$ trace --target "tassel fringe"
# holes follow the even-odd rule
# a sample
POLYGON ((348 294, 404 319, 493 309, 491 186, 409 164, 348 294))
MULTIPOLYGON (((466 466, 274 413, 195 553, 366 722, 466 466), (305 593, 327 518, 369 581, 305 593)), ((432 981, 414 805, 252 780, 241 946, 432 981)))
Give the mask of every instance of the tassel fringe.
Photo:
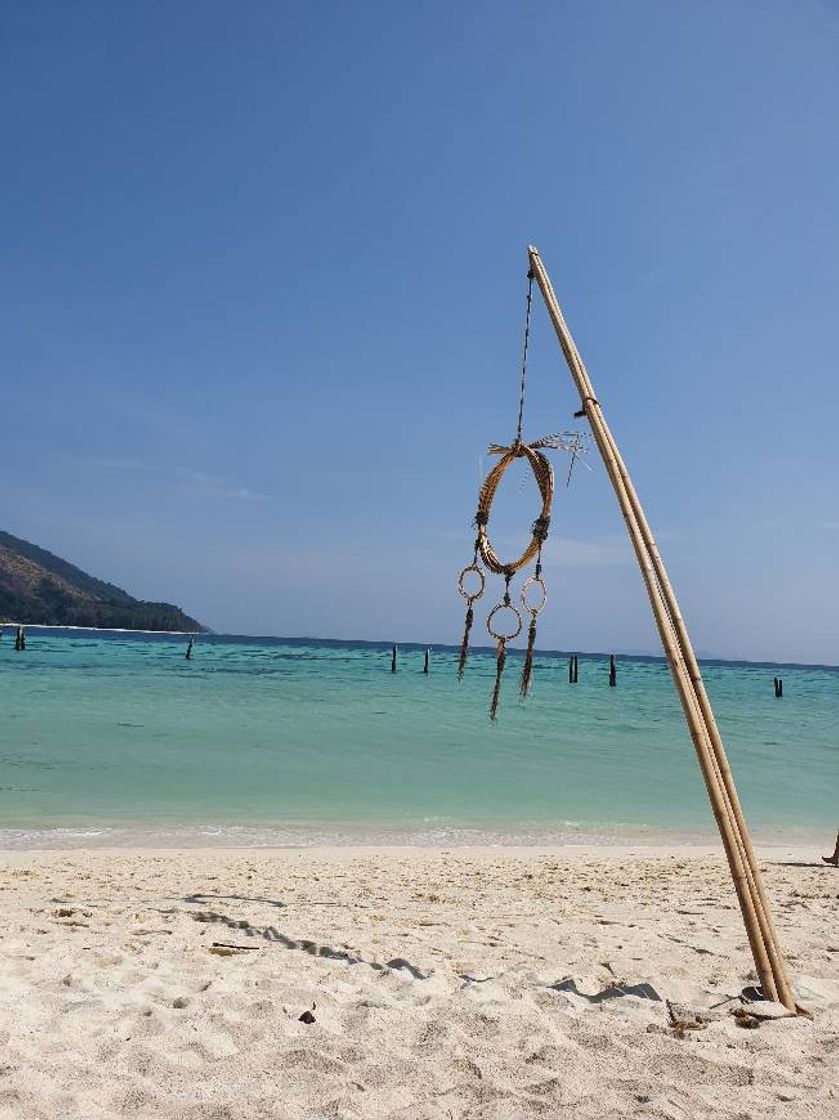
POLYGON ((501 639, 498 644, 497 657, 497 665, 495 686, 493 692, 490 711, 490 720, 495 723, 500 695, 501 683, 506 660, 506 639, 501 639))
POLYGON ((532 679, 533 659, 534 648, 537 628, 536 615, 533 614, 529 628, 527 649, 523 669, 520 687, 520 695, 522 700, 526 699, 530 692, 532 679))
POLYGON ((467 609, 465 621, 465 626, 460 653, 458 672, 458 679, 462 681, 466 664, 468 653, 470 631, 473 623, 474 613, 471 603, 467 609))

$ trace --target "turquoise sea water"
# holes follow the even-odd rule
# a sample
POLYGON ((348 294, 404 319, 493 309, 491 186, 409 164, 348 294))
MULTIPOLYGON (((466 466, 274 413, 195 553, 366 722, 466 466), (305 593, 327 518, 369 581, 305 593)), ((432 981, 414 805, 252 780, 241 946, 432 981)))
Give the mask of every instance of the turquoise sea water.
MULTIPOLYGON (((491 652, 473 653, 463 684, 455 679, 456 651, 433 649, 429 676, 423 676, 421 648, 401 648, 397 673, 391 674, 389 646, 202 636, 189 663, 183 637, 39 631, 32 628, 25 653, 15 653, 9 632, 0 643, 0 846, 129 842, 150 834, 174 842, 271 843, 409 838, 419 842, 584 839, 675 833, 714 835, 714 827, 695 757, 664 660, 619 658, 618 688, 609 688, 607 658, 580 656, 578 685, 568 685, 567 656, 538 655, 532 699, 523 705, 516 700, 520 660, 509 659, 500 719, 491 727, 486 712, 495 669, 491 652)), ((749 822, 759 838, 830 837, 839 822, 839 669, 715 662, 703 669, 749 822), (784 677, 784 699, 774 699, 772 676, 784 677)))

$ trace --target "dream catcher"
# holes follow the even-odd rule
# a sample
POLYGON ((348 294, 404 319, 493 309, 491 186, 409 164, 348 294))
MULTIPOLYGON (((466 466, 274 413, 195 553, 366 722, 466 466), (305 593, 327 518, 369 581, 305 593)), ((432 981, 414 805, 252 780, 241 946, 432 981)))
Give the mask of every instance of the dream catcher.
POLYGON ((584 452, 584 438, 581 433, 566 432, 549 435, 528 444, 522 438, 532 294, 533 275, 528 273, 528 281, 517 436, 510 446, 491 444, 487 453, 501 456, 481 486, 474 523, 477 532, 472 562, 460 572, 458 587, 467 604, 464 632, 457 675, 462 679, 467 661, 471 629, 474 621, 474 604, 483 596, 487 581, 482 563, 489 572, 504 577, 504 592, 500 601, 490 610, 486 620, 487 630, 496 643, 496 677, 490 707, 490 720, 496 719, 507 656, 507 645, 518 637, 524 626, 524 617, 530 616, 525 657, 520 685, 520 698, 525 699, 530 693, 538 616, 547 604, 547 589, 542 573, 542 548, 548 537, 554 493, 554 476, 552 466, 543 451, 549 449, 569 451, 572 455, 568 478, 569 482, 574 463, 584 452), (541 510, 531 526, 531 540, 517 560, 505 562, 497 555, 489 539, 488 528, 492 504, 504 473, 518 459, 525 459, 532 473, 541 498, 541 510), (524 580, 519 595, 519 606, 514 605, 511 594, 511 582, 516 574, 535 562, 534 572, 524 580))

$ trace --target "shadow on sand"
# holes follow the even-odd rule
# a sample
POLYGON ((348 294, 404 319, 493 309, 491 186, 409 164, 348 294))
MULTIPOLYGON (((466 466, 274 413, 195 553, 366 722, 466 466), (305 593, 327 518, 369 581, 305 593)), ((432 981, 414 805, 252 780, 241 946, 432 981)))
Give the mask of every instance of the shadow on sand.
POLYGON ((788 867, 830 868, 833 870, 839 870, 836 865, 822 861, 767 861, 767 866, 788 867))
MULTIPOLYGON (((287 949, 307 953, 311 955, 354 965, 363 964, 377 971, 405 970, 415 979, 422 980, 427 978, 427 974, 403 958, 395 958, 383 963, 363 958, 342 950, 307 939, 296 939, 288 936, 272 926, 255 926, 243 919, 237 919, 209 910, 201 910, 190 914, 196 921, 223 926, 227 929, 239 932, 242 936, 281 946, 287 949)), ((230 895, 222 897, 244 901, 257 901, 284 908, 285 903, 264 899, 248 899, 241 896, 230 895)), ((202 895, 189 895, 182 900, 191 904, 203 902, 214 896, 202 895)), ((253 948, 245 945, 240 948, 253 948)))
POLYGON ((610 1000, 630 996, 661 1002, 661 997, 650 984, 644 983, 629 985, 622 985, 614 984, 592 995, 581 992, 573 978, 569 977, 548 986, 552 990, 571 993, 580 997, 592 1004, 598 1004, 610 1000))

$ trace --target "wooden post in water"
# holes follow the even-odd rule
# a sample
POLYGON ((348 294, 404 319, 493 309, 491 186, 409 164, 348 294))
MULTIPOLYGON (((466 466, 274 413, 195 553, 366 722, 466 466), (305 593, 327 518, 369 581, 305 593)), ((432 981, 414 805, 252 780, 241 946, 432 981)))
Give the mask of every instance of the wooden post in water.
POLYGON ((609 687, 616 687, 616 664, 614 654, 610 655, 609 678, 609 687))
POLYGON ((783 679, 776 677, 774 679, 774 694, 776 698, 783 698, 783 679))
POLYGON ((194 636, 190 636, 188 644, 185 655, 186 660, 191 660, 194 646, 194 636))
POLYGON ((430 646, 425 648, 424 658, 423 673, 427 675, 429 672, 430 646))
POLYGON ((701 673, 679 606, 638 496, 565 320, 536 247, 529 247, 530 270, 538 284, 581 401, 579 415, 587 418, 614 490, 636 556, 658 630, 693 743, 722 840, 764 997, 778 1000, 793 1011, 796 1007, 749 833, 701 673))
POLYGON ((395 673, 397 669, 397 646, 394 642, 392 649, 391 670, 392 673, 395 673))

